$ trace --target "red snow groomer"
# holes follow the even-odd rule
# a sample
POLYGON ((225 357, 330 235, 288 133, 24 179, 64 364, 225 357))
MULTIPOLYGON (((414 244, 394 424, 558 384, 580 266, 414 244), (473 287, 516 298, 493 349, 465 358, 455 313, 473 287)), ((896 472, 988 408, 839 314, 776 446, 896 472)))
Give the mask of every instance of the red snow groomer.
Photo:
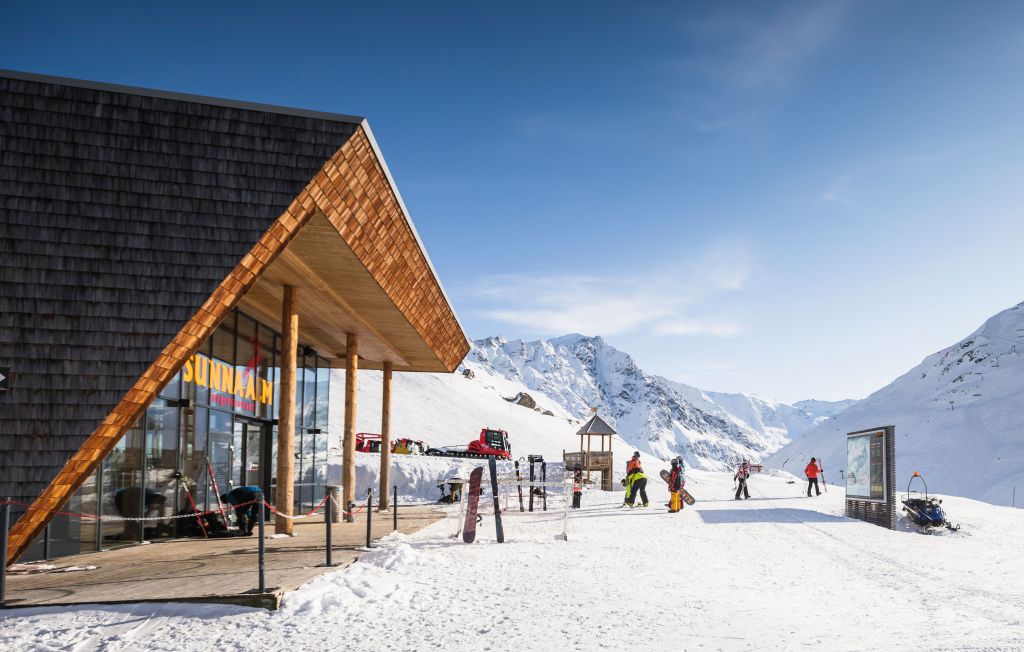
POLYGON ((502 430, 482 428, 478 440, 470 442, 466 448, 452 447, 430 448, 426 451, 426 455, 451 457, 472 458, 487 458, 494 457, 500 459, 511 459, 510 445, 507 432, 502 430))

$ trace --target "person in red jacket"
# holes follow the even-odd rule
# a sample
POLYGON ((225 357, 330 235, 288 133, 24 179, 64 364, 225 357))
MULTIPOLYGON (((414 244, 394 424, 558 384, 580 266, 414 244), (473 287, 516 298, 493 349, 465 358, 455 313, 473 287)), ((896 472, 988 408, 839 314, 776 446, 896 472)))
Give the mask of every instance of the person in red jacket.
POLYGON ((627 476, 633 473, 634 469, 641 467, 640 455, 640 451, 635 451, 632 457, 627 461, 626 466, 626 474, 627 476))
POLYGON ((816 462, 816 458, 812 458, 805 469, 805 475, 808 480, 807 496, 811 498, 811 489, 812 487, 816 490, 816 495, 820 496, 821 492, 818 485, 818 476, 821 471, 816 462))

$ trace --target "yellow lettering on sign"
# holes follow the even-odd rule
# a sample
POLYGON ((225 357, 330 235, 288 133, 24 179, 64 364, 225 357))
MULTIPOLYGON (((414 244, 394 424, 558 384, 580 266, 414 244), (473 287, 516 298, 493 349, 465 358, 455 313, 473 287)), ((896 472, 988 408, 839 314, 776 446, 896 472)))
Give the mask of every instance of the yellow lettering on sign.
POLYGON ((235 379, 233 372, 230 366, 224 365, 221 382, 222 391, 226 393, 234 393, 235 379))
POLYGON ((210 388, 219 391, 222 389, 221 381, 223 365, 215 361, 211 361, 210 366, 210 388))
POLYGON ((200 386, 207 387, 209 380, 209 359, 203 356, 196 356, 195 383, 200 386))
POLYGON ((260 402, 268 405, 272 404, 273 398, 273 383, 261 378, 261 389, 260 402))
POLYGON ((244 386, 243 375, 241 371, 236 371, 234 381, 234 389, 233 393, 237 396, 242 397, 244 390, 244 386))
POLYGON ((256 398, 254 378, 253 375, 250 375, 246 387, 245 398, 255 400, 256 398))
POLYGON ((185 383, 193 382, 194 375, 193 358, 189 358, 185 364, 183 375, 183 379, 185 383))

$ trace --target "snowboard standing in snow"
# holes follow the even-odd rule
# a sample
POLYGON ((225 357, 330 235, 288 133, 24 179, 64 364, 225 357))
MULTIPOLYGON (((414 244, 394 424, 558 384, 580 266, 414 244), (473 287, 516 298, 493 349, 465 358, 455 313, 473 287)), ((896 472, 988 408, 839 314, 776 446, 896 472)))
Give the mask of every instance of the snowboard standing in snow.
POLYGON ((493 497, 493 502, 497 542, 504 543, 504 535, 498 491, 496 460, 493 456, 489 460, 489 467, 491 486, 493 497))
POLYGON ((467 507, 464 525, 463 536, 464 542, 471 543, 475 540, 479 500, 481 492, 481 483, 483 472, 483 467, 476 467, 470 475, 469 490, 467 497, 467 507))
MULTIPOLYGON (((684 488, 680 488, 680 494, 683 502, 691 506, 695 503, 695 498, 684 488)), ((660 478, 667 483, 669 482, 670 472, 667 470, 660 470, 660 478)))

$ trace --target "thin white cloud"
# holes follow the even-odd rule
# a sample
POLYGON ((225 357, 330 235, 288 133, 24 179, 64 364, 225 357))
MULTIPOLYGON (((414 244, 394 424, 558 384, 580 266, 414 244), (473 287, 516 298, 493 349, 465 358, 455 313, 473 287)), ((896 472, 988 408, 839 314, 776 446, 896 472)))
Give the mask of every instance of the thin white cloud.
POLYGON ((502 275, 483 277, 470 289, 469 296, 479 306, 475 311, 479 317, 513 326, 532 335, 555 335, 576 332, 613 336, 628 333, 644 333, 654 336, 696 336, 733 337, 746 330, 734 320, 718 318, 707 306, 720 295, 742 289, 752 270, 751 255, 741 245, 721 244, 711 248, 688 265, 650 270, 627 275, 531 274, 502 275))
POLYGON ((740 324, 728 321, 717 321, 686 319, 679 319, 655 324, 653 328, 653 334, 664 336, 682 336, 705 335, 725 338, 734 337, 746 331, 740 324))
POLYGON ((760 21, 733 15, 721 15, 714 19, 691 25, 700 34, 719 43, 733 44, 731 50, 723 56, 699 64, 695 67, 723 81, 737 90, 747 92, 783 89, 789 87, 799 76, 807 65, 832 42, 846 14, 849 3, 845 0, 818 0, 792 6, 760 21))
POLYGON ((851 186, 853 178, 852 174, 845 174, 838 178, 828 185, 821 195, 819 199, 823 203, 851 206, 855 204, 853 197, 851 186))

